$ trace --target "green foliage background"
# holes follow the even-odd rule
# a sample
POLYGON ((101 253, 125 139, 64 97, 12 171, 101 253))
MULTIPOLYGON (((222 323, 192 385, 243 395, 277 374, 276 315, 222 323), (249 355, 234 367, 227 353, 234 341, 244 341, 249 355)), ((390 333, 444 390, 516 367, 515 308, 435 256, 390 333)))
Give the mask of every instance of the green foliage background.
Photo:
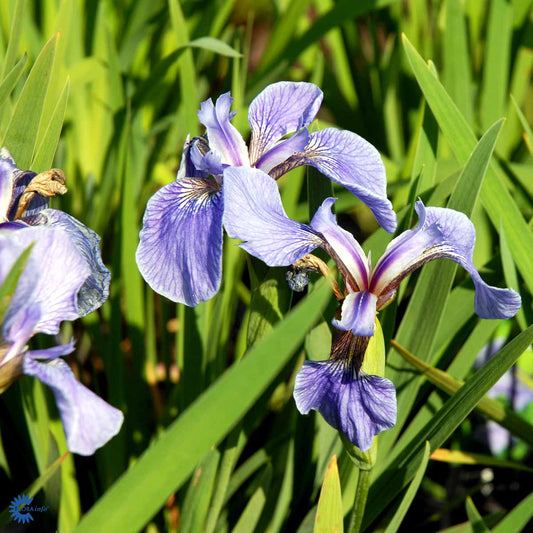
MULTIPOLYGON (((454 264, 435 262, 403 284, 398 299, 380 315, 388 351, 387 375, 398 387, 398 426, 381 437, 362 529, 396 531, 401 525, 427 532, 462 523, 446 531, 521 531, 533 513, 530 473, 516 473, 531 466, 532 421, 482 397, 520 355, 519 371, 532 373, 531 291, 533 287, 533 137, 529 124, 533 115, 533 23, 532 0, 356 0, 189 0, 102 0, 3 0, 0 4, 0 142, 11 150, 20 168, 44 171, 53 165, 66 171, 69 194, 53 202, 101 234, 104 260, 112 272, 111 296, 100 311, 62 329, 65 339, 74 333, 78 348, 71 361, 80 380, 125 412, 125 426, 115 439, 89 459, 67 455, 63 431, 48 390, 24 377, 2 396, 0 464, 5 508, 16 494, 27 490, 52 510, 38 519, 42 531, 313 531, 320 489, 332 454, 338 454, 338 469, 329 467, 315 531, 332 531, 350 513, 359 471, 344 450, 336 433, 318 416, 300 417, 292 400, 292 383, 304 357, 325 359, 331 343, 330 320, 335 308, 329 289, 318 282, 309 295, 296 304, 280 270, 268 269, 226 241, 222 290, 214 299, 193 309, 173 305, 146 287, 135 265, 135 252, 145 204, 157 188, 174 180, 186 136, 202 133, 196 113, 201 101, 231 89, 238 128, 247 135, 247 104, 269 83, 283 79, 313 81, 326 94, 316 127, 331 125, 361 134, 381 151, 387 169, 389 194, 404 230, 412 224, 414 198, 421 197, 427 204, 453 207, 470 215, 478 231, 474 262, 488 282, 520 291, 524 307, 508 325, 478 319, 473 311, 473 284, 454 264), (513 498, 489 506, 485 483, 454 487, 461 472, 482 467, 444 466, 427 457, 441 446, 476 455, 475 464, 493 467, 497 481, 518 480, 513 498), (497 458, 472 437, 473 409, 511 429, 522 441, 497 458), (501 329, 511 341, 481 370, 472 370, 477 353, 501 329), (388 345, 391 337, 430 368, 425 377, 388 345)), ((331 189, 329 181, 300 167, 280 181, 284 205, 290 217, 305 221, 331 189)), ((378 228, 368 209, 347 191, 334 187, 338 217, 378 259, 391 237, 378 228)))

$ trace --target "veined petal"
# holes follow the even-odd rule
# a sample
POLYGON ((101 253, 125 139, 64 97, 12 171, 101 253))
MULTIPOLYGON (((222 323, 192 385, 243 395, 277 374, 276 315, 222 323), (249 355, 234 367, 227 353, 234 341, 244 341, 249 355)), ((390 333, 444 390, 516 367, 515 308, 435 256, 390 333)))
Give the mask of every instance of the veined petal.
POLYGON ((109 297, 110 272, 103 264, 99 247, 100 239, 98 234, 73 217, 61 211, 52 209, 44 209, 37 214, 23 219, 32 225, 45 225, 63 230, 85 260, 89 268, 89 273, 78 293, 77 300, 78 313, 80 317, 89 314, 101 306, 109 297))
POLYGON ((217 293, 221 282, 222 227, 223 198, 214 179, 184 178, 163 187, 149 200, 144 217, 136 259, 141 273, 153 290, 172 300, 194 307, 201 301, 208 300, 217 293))
POLYGON ((249 161, 247 147, 241 135, 238 131, 230 122, 235 113, 230 112, 231 105, 233 100, 229 92, 219 96, 215 106, 211 99, 204 101, 198 114, 200 122, 206 127, 210 148, 220 155, 223 163, 236 166, 249 166, 249 161))
POLYGON ((346 281, 351 291, 359 291, 367 288, 369 280, 369 266, 363 250, 352 234, 344 230, 337 224, 335 216, 331 210, 337 198, 326 198, 315 214, 311 222, 311 227, 318 232, 325 238, 327 245, 325 246, 329 254, 334 258, 346 281))
POLYGON ((248 117, 251 128, 250 159, 253 165, 285 135, 306 127, 313 121, 321 105, 323 93, 315 84, 303 82, 290 82, 284 81, 269 85, 250 103, 248 117))
POLYGON ((66 344, 62 345, 57 345, 49 348, 37 350, 32 350, 27 353, 34 359, 55 359, 69 354, 73 352, 75 348, 75 343, 73 338, 66 344))
POLYGON ((397 224, 397 219, 391 203, 387 198, 385 169, 379 153, 374 146, 353 132, 331 128, 327 128, 311 134, 310 140, 304 152, 294 155, 276 169, 271 174, 276 177, 299 165, 308 165, 313 166, 330 179, 342 185, 369 207, 380 225, 391 234, 395 231, 397 224))
POLYGON ((72 452, 82 455, 91 455, 119 432, 124 418, 122 412, 107 403, 75 379, 74 375, 67 364, 61 359, 54 359, 45 363, 38 362, 29 354, 25 354, 23 364, 24 374, 35 377, 52 389, 63 425, 65 431, 68 449, 72 452))
POLYGON ((267 173, 273 168, 281 164, 282 163, 295 153, 303 151, 307 145, 309 140, 309 133, 306 128, 291 137, 277 144, 263 155, 256 163, 255 167, 258 168, 267 173))
POLYGON ((288 266, 324 243, 323 239, 310 227, 292 220, 287 217, 282 205, 277 183, 265 173, 257 169, 242 167, 228 167, 224 172, 224 211, 223 224, 230 237, 245 241, 241 246, 248 252, 262 260, 270 266, 288 266))
POLYGON ((6 316, 6 323, 14 322, 16 315, 30 309, 39 309, 40 317, 33 331, 53 334, 58 333, 60 321, 73 320, 79 317, 77 298, 80 289, 91 273, 88 263, 72 242, 71 238, 63 229, 43 226, 39 227, 28 227, 21 229, 0 231, 0 254, 2 258, 0 269, 0 279, 3 280, 20 254, 34 243, 29 260, 23 272, 6 316), (28 287, 34 287, 30 294, 28 287))
POLYGON ((364 452, 372 446, 374 436, 387 429, 391 429, 396 424, 396 392, 391 380, 362 373, 357 374, 344 362, 330 360, 328 361, 306 361, 296 378, 294 396, 298 410, 303 414, 308 414, 310 410, 317 410, 331 426, 343 432, 349 440, 364 452))
POLYGON ((208 173, 205 171, 197 169, 194 164, 191 157, 191 149, 195 144, 200 151, 200 153, 205 153, 209 151, 209 147, 206 135, 195 137, 191 140, 188 134, 184 144, 179 168, 177 174, 177 181, 186 177, 208 177, 208 173))
POLYGON ((341 320, 334 319, 332 323, 336 328, 347 331, 351 331, 353 335, 358 336, 370 337, 374 335, 376 312, 377 296, 365 290, 364 291, 348 294, 342 303, 341 316, 341 320))
POLYGON ((214 176, 220 175, 223 171, 223 167, 221 159, 219 155, 211 150, 204 154, 201 151, 196 143, 191 146, 190 153, 190 158, 196 170, 206 175, 210 174, 214 176))
POLYGON ((429 261, 441 258, 451 259, 463 267, 470 273, 476 289, 475 300, 475 312, 482 318, 510 318, 518 312, 522 301, 519 294, 512 290, 493 287, 486 284, 481 278, 472 261, 475 242, 475 227, 465 214, 451 209, 430 207, 426 208, 420 200, 415 205, 420 221, 417 227, 402 234, 391 242, 383 256, 376 265, 371 282, 371 291, 379 295, 385 295, 396 289, 403 278, 429 261))

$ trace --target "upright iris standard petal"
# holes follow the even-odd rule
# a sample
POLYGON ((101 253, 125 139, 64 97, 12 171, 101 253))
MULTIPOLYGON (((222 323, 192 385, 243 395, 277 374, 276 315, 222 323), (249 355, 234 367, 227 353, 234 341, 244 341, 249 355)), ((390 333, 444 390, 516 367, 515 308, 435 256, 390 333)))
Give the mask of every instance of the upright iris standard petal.
POLYGON ((311 83, 299 82, 288 82, 284 81, 269 85, 250 103, 248 118, 252 133, 250 144, 250 160, 253 165, 285 135, 306 127, 313 121, 321 105, 323 93, 317 86, 311 83))
POLYGON ((324 243, 323 239, 310 227, 292 220, 287 217, 282 205, 277 183, 265 173, 257 169, 240 167, 240 168, 229 167, 224 172, 224 226, 230 237, 243 240, 242 248, 271 266, 288 266, 324 243))
POLYGON ((414 270, 431 260, 445 258, 455 261, 470 273, 476 288, 475 305, 476 313, 482 318, 512 318, 518 311, 522 302, 519 294, 512 290, 492 287, 483 282, 472 261, 475 242, 475 228, 467 216, 460 212, 445 208, 425 207, 420 200, 414 205, 420 219, 419 225, 413 230, 407 232, 391 242, 385 253, 375 267, 371 285, 372 292, 379 295, 389 293, 397 288, 401 280, 414 270))
POLYGON ((344 277, 349 288, 353 291, 362 290, 368 287, 369 279, 369 266, 363 250, 352 234, 343 229, 337 224, 335 216, 331 210, 336 200, 335 198, 326 198, 315 214, 311 222, 311 227, 321 234, 327 243, 326 249, 335 260, 344 277))
POLYGON ((235 127, 230 122, 234 115, 230 110, 233 99, 229 92, 219 96, 215 106, 211 99, 204 101, 198 114, 200 121, 206 128, 210 148, 219 154, 223 163, 230 165, 239 166, 244 165, 249 167, 249 161, 247 147, 241 135, 235 127))
POLYGON ((376 314, 377 296, 365 290, 364 291, 348 294, 342 303, 341 316, 341 320, 333 320, 332 323, 336 328, 347 331, 351 331, 353 335, 367 337, 373 336, 376 314))
POLYGON ((396 422, 396 394, 394 386, 390 380, 376 376, 369 376, 363 373, 355 373, 349 364, 342 361, 328 360, 330 361, 306 361, 296 378, 294 396, 297 407, 302 414, 306 414, 313 410, 318 411, 331 426, 343 432, 349 440, 363 451, 368 450, 371 446, 375 435, 394 426, 396 422))
POLYGON ((193 306, 212 297, 218 291, 221 279, 222 229, 223 198, 214 179, 185 178, 174 182, 160 189, 149 201, 145 213, 136 256, 137 263, 144 278, 155 291, 172 300, 193 306))
POLYGON ((44 209, 38 213, 40 214, 24 218, 31 224, 35 223, 61 229, 69 236, 71 241, 84 258, 89 267, 89 273, 78 293, 77 300, 78 316, 85 316, 100 307, 108 299, 111 273, 103 264, 99 247, 100 236, 73 217, 61 211, 52 209, 44 209))
MULTIPOLYGON (((280 175, 295 167, 302 165, 308 165, 313 166, 330 179, 342 185, 356 196, 369 207, 380 225, 391 234, 395 231, 397 224, 397 219, 391 203, 387 198, 385 169, 379 153, 374 146, 353 132, 328 128, 311 134, 310 140, 304 152, 294 155, 279 167, 280 175)), ((276 168, 272 175, 277 178, 276 168)))
POLYGON ((18 257, 33 243, 30 260, 26 266, 19 282, 22 288, 33 285, 32 297, 26 297, 24 292, 19 293, 18 288, 11 302, 6 319, 6 324, 15 319, 14 313, 22 313, 31 307, 39 310, 39 319, 32 332, 58 333, 60 321, 78 319, 77 295, 80 289, 90 274, 89 266, 72 242, 68 234, 61 229, 41 226, 42 227, 28 227, 11 231, 0 231, 0 252, 2 259, 2 276, 5 269, 10 269, 18 257))
POLYGON ((91 455, 118 433, 123 422, 123 414, 100 398, 76 380, 74 375, 67 364, 62 359, 54 359, 45 363, 40 363, 32 357, 31 352, 24 355, 23 370, 26 375, 35 377, 52 389, 64 428, 69 451, 82 455, 91 455))

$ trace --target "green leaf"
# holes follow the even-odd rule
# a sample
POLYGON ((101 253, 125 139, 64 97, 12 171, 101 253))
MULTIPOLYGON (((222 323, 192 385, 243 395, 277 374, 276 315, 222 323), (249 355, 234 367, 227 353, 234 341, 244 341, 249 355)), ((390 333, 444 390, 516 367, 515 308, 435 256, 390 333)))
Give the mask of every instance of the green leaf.
POLYGON ((520 470, 533 473, 533 468, 530 468, 520 463, 501 459, 488 455, 468 452, 464 452, 460 450, 452 450, 440 448, 435 450, 431 456, 431 460, 455 464, 491 466, 503 468, 508 468, 516 470, 520 470))
POLYGON ((474 119, 473 105, 473 94, 471 78, 471 70, 467 38, 466 26, 462 8, 462 2, 458 0, 446 0, 446 21, 444 33, 445 82, 451 96, 470 124, 474 119))
POLYGON ((364 522, 365 527, 369 526, 379 514, 412 478, 415 474, 425 446, 425 442, 429 440, 432 450, 439 448, 474 408, 488 391, 516 361, 533 340, 533 325, 510 342, 466 383, 444 405, 418 433, 406 447, 404 453, 388 462, 386 469, 376 480, 371 487, 364 522))
POLYGON ((26 0, 17 0, 15 6, 13 18, 11 22, 10 32, 7 49, 3 65, 2 73, 0 80, 6 80, 8 73, 15 65, 15 59, 18 52, 19 44, 23 29, 22 25, 23 19, 23 8, 26 0))
POLYGON ((314 533, 341 533, 344 531, 343 522, 343 517, 342 496, 337 461, 337 456, 334 454, 327 467, 320 493, 316 515, 314 533))
POLYGON ((532 517, 533 515, 533 493, 531 493, 512 510, 492 529, 493 533, 505 533, 522 531, 532 517))
POLYGON ((186 47, 200 48, 206 50, 217 53, 217 54, 229 57, 238 58, 242 57, 242 54, 224 42, 219 39, 212 37, 202 37, 186 43, 186 47))
POLYGON ((19 168, 25 169, 29 168, 35 149, 41 116, 47 92, 54 60, 58 37, 56 33, 44 47, 31 70, 16 105, 2 143, 10 150, 19 168))
POLYGON ((14 88, 20 77, 23 71, 27 61, 27 55, 25 54, 14 66, 11 70, 6 76, 4 80, 0 84, 0 109, 7 98, 11 92, 14 88))
POLYGON ((45 131, 42 141, 36 152, 35 157, 30 168, 36 172, 41 172, 47 170, 52 166, 55 154, 59 141, 63 125, 64 118, 67 105, 69 90, 69 81, 67 81, 63 90, 58 100, 49 124, 45 131))
POLYGON ((394 533, 398 531, 405 516, 419 488, 427 468, 430 454, 430 447, 429 442, 426 442, 424 453, 417 471, 414 478, 404 496, 393 517, 387 526, 384 533, 394 533))
POLYGON ((483 519, 476 508, 470 496, 468 496, 465 503, 467 515, 472 528, 472 533, 487 533, 490 531, 484 522, 483 519))
MULTIPOLYGON (((281 268, 269 268, 257 285, 252 291, 250 307, 250 316, 248 324, 247 339, 247 346, 249 347, 256 343, 258 340, 271 331, 274 327, 283 317, 289 308, 291 300, 291 292, 288 287, 285 277, 285 270, 281 268)), ((256 267, 253 271, 258 271, 262 266, 259 261, 255 260, 250 263, 256 267)), ((262 270, 261 273, 256 272, 256 275, 261 276, 262 270)))
POLYGON ((524 130, 525 135, 524 136, 524 140, 528 149, 531 154, 533 154, 533 132, 527 120, 516 101, 514 97, 511 94, 511 100, 514 106, 524 130))
POLYGON ((205 531, 204 527, 207 511, 213 490, 215 481, 220 454, 217 450, 212 450, 197 468, 191 479, 182 507, 182 515, 180 521, 180 530, 184 533, 193 533, 199 531, 205 531))
POLYGON ((505 115, 505 106, 509 76, 509 68, 511 57, 511 43, 513 35, 513 5, 507 0, 492 0, 489 5, 489 15, 484 63, 480 101, 480 119, 482 128, 487 128, 491 123, 505 115))
POLYGON ((130 530, 140 530, 164 503, 170 494, 180 487, 212 446, 216 444, 237 424, 274 379, 301 343, 308 329, 316 322, 330 298, 330 288, 324 283, 301 303, 238 363, 234 365, 192 404, 106 493, 83 519, 76 530, 80 532, 130 530))

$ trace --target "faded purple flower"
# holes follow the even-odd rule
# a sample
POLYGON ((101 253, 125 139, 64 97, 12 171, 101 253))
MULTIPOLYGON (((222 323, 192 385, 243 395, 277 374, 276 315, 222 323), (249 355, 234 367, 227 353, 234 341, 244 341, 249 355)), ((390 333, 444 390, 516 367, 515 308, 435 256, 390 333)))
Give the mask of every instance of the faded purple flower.
POLYGON ((448 258, 458 263, 470 273, 476 288, 474 309, 481 318, 511 318, 521 306, 520 296, 513 290, 491 287, 484 282, 472 263, 475 235, 474 226, 464 214, 450 209, 426 207, 419 200, 415 207, 420 220, 417 226, 393 239, 373 270, 361 247, 351 234, 339 227, 331 210, 336 199, 328 197, 317 211, 309 225, 290 220, 283 209, 278 189, 273 181, 263 171, 247 168, 227 168, 224 173, 224 225, 230 237, 241 239, 245 250, 272 266, 288 266, 301 259, 320 245, 335 261, 345 283, 345 293, 339 317, 333 320, 333 325, 346 334, 341 334, 340 346, 335 347, 329 361, 305 363, 297 378, 294 394, 298 409, 304 414, 313 409, 320 411, 328 422, 345 433, 363 451, 371 446, 373 436, 395 424, 396 412, 394 387, 390 381, 380 377, 363 375, 360 371, 364 351, 355 349, 353 339, 373 337, 377 312, 392 300, 402 279, 429 261, 440 258, 448 258))
POLYGON ((118 433, 123 421, 123 413, 108 404, 76 380, 70 368, 61 358, 74 350, 73 342, 41 350, 29 350, 27 344, 35 333, 58 334, 61 321, 79 318, 100 306, 107 297, 110 274, 101 261, 96 234, 65 213, 47 208, 47 201, 38 193, 25 196, 42 181, 43 176, 18 170, 6 149, 0 151, 0 281, 1 286, 16 261, 25 250, 32 246, 28 261, 19 280, 14 294, 4 315, 0 330, 0 390, 4 389, 15 379, 23 374, 35 377, 52 389, 65 431, 69 451, 83 455, 90 455, 118 433))
POLYGON ((211 99, 202 103, 198 115, 206 130, 207 137, 196 138, 186 143, 177 180, 159 190, 149 201, 145 213, 136 258, 141 274, 154 290, 172 300, 192 306, 209 299, 218 291, 221 279, 223 197, 221 191, 226 169, 237 167, 257 167, 276 179, 295 167, 306 165, 312 166, 334 181, 342 185, 368 205, 381 225, 390 233, 396 229, 396 216, 386 194, 386 179, 384 166, 378 152, 371 144, 352 132, 328 128, 310 134, 308 127, 315 117, 322 101, 322 91, 312 83, 280 82, 268 86, 250 104, 248 117, 251 128, 251 138, 249 148, 231 121, 235 113, 230 111, 232 100, 229 92, 221 95, 214 105, 211 99))

